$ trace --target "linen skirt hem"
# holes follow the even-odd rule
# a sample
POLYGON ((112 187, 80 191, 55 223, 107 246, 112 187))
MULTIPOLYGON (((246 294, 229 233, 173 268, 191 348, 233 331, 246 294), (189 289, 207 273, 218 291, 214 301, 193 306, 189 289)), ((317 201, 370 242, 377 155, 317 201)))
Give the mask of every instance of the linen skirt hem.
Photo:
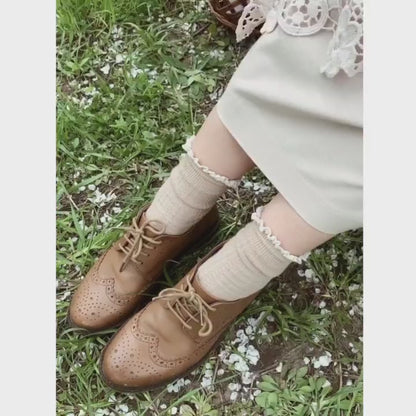
POLYGON ((249 138, 257 137, 258 131, 250 131, 248 126, 237 123, 233 123, 234 116, 229 116, 228 109, 232 108, 234 111, 238 111, 242 117, 244 113, 244 109, 238 110, 233 99, 227 93, 227 98, 220 101, 217 105, 218 115, 225 126, 242 148, 249 156, 278 191, 307 223, 319 231, 331 234, 336 234, 351 229, 358 228, 362 226, 361 220, 353 221, 349 221, 350 213, 342 211, 330 206, 321 195, 308 186, 303 179, 293 167, 290 162, 276 153, 276 164, 272 166, 262 163, 261 150, 257 150, 248 144, 252 141, 249 138), (228 103, 228 98, 232 101, 228 103))

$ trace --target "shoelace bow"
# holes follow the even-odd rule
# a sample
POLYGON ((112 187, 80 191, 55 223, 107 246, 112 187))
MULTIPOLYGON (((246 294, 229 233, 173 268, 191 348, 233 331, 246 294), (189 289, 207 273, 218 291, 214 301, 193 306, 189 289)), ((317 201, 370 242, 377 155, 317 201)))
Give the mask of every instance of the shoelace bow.
POLYGON ((189 317, 194 321, 199 323, 201 327, 198 332, 198 335, 202 337, 207 336, 212 332, 213 325, 208 315, 208 310, 215 311, 216 309, 208 304, 194 289, 190 281, 191 276, 189 274, 186 279, 185 288, 168 288, 164 289, 155 297, 151 300, 160 299, 168 299, 167 303, 168 307, 171 311, 187 329, 193 328, 185 321, 189 317), (198 320, 195 316, 195 312, 200 315, 198 320))
POLYGON ((127 231, 124 237, 124 241, 119 244, 119 249, 127 255, 124 258, 120 268, 120 273, 124 270, 130 260, 137 264, 143 264, 143 262, 138 260, 139 256, 142 255, 147 257, 150 255, 143 249, 152 250, 156 247, 154 246, 162 243, 158 237, 163 234, 165 230, 165 225, 159 221, 155 220, 147 220, 139 227, 139 217, 135 217, 132 222, 132 225, 123 229, 127 231), (149 232, 153 236, 149 237, 149 232))

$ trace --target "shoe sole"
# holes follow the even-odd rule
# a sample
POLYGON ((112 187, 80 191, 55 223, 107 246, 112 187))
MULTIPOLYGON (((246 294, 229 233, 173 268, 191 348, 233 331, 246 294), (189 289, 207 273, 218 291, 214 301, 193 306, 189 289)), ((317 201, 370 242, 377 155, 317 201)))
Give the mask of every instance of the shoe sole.
MULTIPOLYGON (((138 304, 130 314, 126 317, 122 318, 122 320, 117 324, 106 327, 101 328, 98 330, 91 330, 78 326, 71 320, 69 312, 69 307, 66 316, 66 322, 67 326, 73 329, 77 332, 83 333, 85 335, 95 335, 107 330, 112 329, 117 329, 121 327, 125 321, 134 315, 148 303, 142 300, 138 304)), ((220 221, 217 221, 206 235, 195 243, 195 245, 192 244, 180 254, 177 258, 171 259, 166 260, 165 265, 171 261, 176 261, 186 255, 193 251, 197 250, 211 241, 217 232, 219 228, 220 221)), ((162 274, 148 286, 143 290, 147 290, 153 286, 155 286, 151 289, 150 294, 156 294, 159 280, 164 275, 162 274)))

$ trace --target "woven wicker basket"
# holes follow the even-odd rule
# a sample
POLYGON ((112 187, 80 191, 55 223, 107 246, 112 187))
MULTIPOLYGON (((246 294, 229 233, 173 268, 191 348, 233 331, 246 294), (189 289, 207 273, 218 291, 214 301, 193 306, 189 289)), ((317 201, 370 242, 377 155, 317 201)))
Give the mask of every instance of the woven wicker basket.
POLYGON ((221 23, 230 28, 234 30, 236 29, 238 21, 242 13, 244 7, 248 4, 248 0, 209 0, 209 5, 211 10, 213 14, 221 23))

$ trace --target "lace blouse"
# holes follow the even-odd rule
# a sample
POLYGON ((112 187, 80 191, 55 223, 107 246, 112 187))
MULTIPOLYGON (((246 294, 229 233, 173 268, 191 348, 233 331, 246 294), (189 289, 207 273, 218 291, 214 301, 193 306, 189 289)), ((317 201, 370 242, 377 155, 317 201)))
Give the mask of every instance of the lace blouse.
POLYGON ((320 69, 327 77, 332 78, 341 70, 351 77, 358 73, 363 71, 363 0, 251 0, 244 9, 238 23, 236 34, 238 42, 248 37, 256 27, 262 25, 260 33, 269 33, 279 26, 285 33, 295 36, 308 36, 323 30, 331 31, 333 35, 328 45, 327 56, 320 69))

